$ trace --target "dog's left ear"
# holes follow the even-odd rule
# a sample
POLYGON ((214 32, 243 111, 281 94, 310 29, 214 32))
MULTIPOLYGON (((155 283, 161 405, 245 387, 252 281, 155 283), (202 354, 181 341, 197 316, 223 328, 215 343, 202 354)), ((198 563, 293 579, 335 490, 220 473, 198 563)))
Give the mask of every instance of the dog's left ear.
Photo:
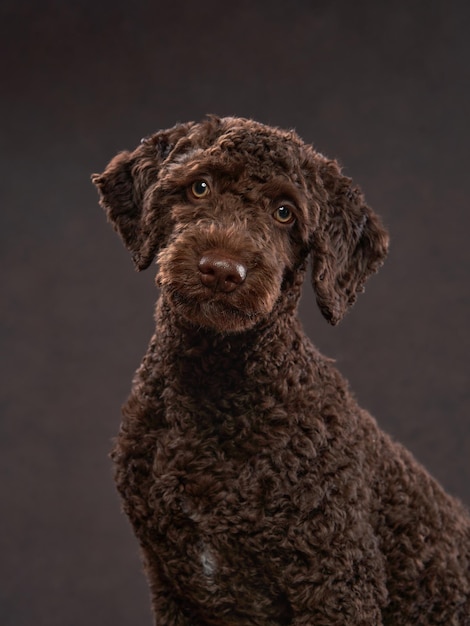
POLYGON ((154 206, 150 211, 146 197, 146 193, 157 181, 161 166, 179 140, 186 136, 189 129, 195 124, 191 123, 179 124, 168 130, 160 131, 152 136, 142 140, 140 145, 132 152, 126 151, 117 154, 110 162, 102 174, 93 174, 91 178, 99 191, 100 203, 106 213, 108 220, 121 237, 127 249, 131 252, 134 265, 139 271, 145 269, 150 265, 166 235, 168 224, 167 216, 157 213, 154 206))
POLYGON ((382 265, 387 254, 389 237, 379 218, 366 204, 361 190, 352 184, 351 179, 342 175, 338 162, 320 157, 318 172, 326 197, 321 203, 319 221, 312 238, 312 262, 313 268, 312 279, 318 305, 325 318, 334 326, 341 320, 349 307, 355 302, 358 293, 363 292, 366 279, 382 265))

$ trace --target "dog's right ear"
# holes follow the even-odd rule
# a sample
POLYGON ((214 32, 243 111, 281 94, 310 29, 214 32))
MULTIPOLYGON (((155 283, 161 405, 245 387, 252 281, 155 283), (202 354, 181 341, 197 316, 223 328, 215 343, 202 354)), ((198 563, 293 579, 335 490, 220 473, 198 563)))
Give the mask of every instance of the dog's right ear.
POLYGON ((118 154, 112 159, 102 174, 93 174, 91 179, 98 189, 101 205, 105 211, 108 219, 122 239, 126 247, 131 253, 135 268, 140 271, 147 268, 153 260, 166 235, 167 227, 165 215, 150 215, 145 201, 147 190, 157 182, 161 167, 178 141, 187 134, 193 123, 178 125, 171 129, 159 132, 154 135, 142 140, 141 144, 133 152, 125 151, 118 154))

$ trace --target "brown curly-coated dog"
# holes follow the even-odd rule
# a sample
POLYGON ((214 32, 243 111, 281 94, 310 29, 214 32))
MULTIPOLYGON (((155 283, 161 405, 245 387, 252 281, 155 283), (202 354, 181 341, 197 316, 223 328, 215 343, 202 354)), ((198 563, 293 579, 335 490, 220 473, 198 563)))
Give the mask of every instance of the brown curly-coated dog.
POLYGON ((328 160, 294 134, 244 119, 209 117, 200 123, 181 124, 145 139, 135 151, 118 153, 102 174, 92 176, 109 219, 123 239, 139 270, 146 268, 158 254, 157 283, 161 289, 156 316, 157 329, 135 379, 113 455, 118 488, 140 544, 151 589, 155 623, 160 626, 277 626, 470 625, 470 518, 461 505, 445 493, 407 451, 379 430, 373 418, 359 407, 332 362, 318 353, 303 332, 295 313, 309 254, 312 258, 313 286, 322 314, 335 325, 386 257, 388 237, 381 223, 335 161, 328 160))

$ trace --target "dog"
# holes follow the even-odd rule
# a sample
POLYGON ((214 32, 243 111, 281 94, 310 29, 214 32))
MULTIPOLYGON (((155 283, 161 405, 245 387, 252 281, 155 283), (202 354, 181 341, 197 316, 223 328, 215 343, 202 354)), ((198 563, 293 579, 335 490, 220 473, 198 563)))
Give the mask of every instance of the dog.
POLYGON ((137 270, 144 270, 157 258, 160 295, 156 311, 156 330, 133 384, 112 455, 117 487, 140 545, 151 592, 156 626, 291 626, 470 625, 470 518, 463 505, 446 493, 409 452, 379 429, 375 420, 359 406, 331 360, 322 356, 305 336, 296 313, 302 285, 311 258, 311 280, 319 308, 330 324, 337 324, 356 300, 368 277, 380 268, 388 252, 388 235, 382 223, 336 161, 324 157, 292 131, 286 131, 243 118, 209 116, 200 122, 182 123, 144 139, 134 151, 115 155, 103 173, 92 175, 108 218, 131 254, 137 270))

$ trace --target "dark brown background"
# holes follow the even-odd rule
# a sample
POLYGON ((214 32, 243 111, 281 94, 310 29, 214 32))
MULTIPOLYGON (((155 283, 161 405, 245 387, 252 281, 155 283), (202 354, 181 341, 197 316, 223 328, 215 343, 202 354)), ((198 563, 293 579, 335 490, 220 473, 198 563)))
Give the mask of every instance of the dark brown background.
POLYGON ((146 585, 140 571, 137 547, 115 495, 107 453, 119 422, 119 411, 152 330, 152 315, 155 298, 152 270, 137 276, 123 247, 106 222, 89 179, 118 150, 135 146, 144 134, 210 113, 250 116, 267 123, 296 128, 300 135, 330 156, 339 158, 391 230, 392 244, 389 260, 343 323, 333 330, 319 317, 310 288, 305 290, 301 313, 308 333, 324 352, 335 357, 363 405, 370 409, 383 427, 405 443, 449 490, 470 504, 469 353, 469 204, 470 4, 465 0, 449 2, 408 0, 401 2, 292 0, 225 3, 219 0, 157 2, 85 0, 75 2, 3 0, 0 7, 1 172, 2 380, 0 436, 0 622, 5 626, 92 626, 150 624, 146 585))

